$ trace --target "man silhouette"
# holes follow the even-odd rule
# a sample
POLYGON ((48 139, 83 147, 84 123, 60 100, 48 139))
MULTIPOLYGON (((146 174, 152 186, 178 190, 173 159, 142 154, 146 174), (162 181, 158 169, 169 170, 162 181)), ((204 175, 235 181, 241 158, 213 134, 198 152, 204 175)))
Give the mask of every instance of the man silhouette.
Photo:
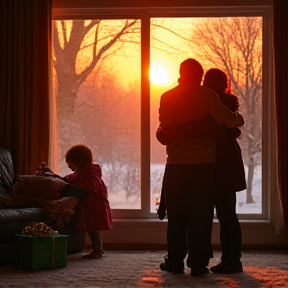
POLYGON ((161 143, 166 145, 167 161, 163 187, 165 194, 168 220, 167 233, 168 254, 165 258, 165 263, 160 264, 160 269, 176 273, 183 273, 184 267, 184 260, 188 252, 187 265, 191 270, 191 276, 197 276, 209 273, 207 268, 212 251, 211 238, 214 205, 213 198, 216 154, 216 140, 203 138, 185 139, 175 137, 175 124, 201 119, 210 116, 218 123, 236 128, 244 124, 243 118, 240 114, 232 112, 222 104, 215 92, 202 86, 201 83, 204 71, 200 63, 194 59, 188 58, 180 64, 180 71, 179 85, 164 93, 160 98, 159 119, 160 123, 157 135, 158 140, 165 139, 166 143, 161 143))

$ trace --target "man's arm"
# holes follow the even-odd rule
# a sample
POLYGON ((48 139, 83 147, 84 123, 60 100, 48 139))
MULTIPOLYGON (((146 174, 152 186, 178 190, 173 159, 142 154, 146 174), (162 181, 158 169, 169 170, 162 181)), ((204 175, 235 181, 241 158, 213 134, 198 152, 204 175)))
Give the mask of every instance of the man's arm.
POLYGON ((175 128, 176 128, 175 124, 171 124, 167 118, 167 117, 164 112, 168 108, 164 109, 163 98, 164 93, 161 97, 160 99, 159 116, 159 126, 156 132, 156 137, 159 142, 163 145, 168 146, 166 145, 170 145, 175 141, 176 137, 176 132, 175 128))
POLYGON ((189 139, 201 138, 210 139, 216 139, 217 134, 219 129, 221 125, 216 122, 211 116, 209 116, 204 118, 187 122, 181 123, 177 123, 176 128, 176 138, 189 139))
MULTIPOLYGON (((201 138, 212 139, 216 139, 217 134, 227 126, 222 125, 218 123, 210 116, 204 118, 183 123, 178 123, 176 126, 176 138, 189 139, 201 138)), ((231 110, 229 111, 236 112, 239 108, 239 104, 238 99, 235 95, 225 94, 218 96, 223 104, 231 110)), ((235 129, 235 138, 239 137, 241 133, 240 128, 232 128, 235 129)))
POLYGON ((208 95, 210 96, 210 97, 208 105, 209 112, 210 114, 215 120, 217 122, 220 124, 226 125, 227 127, 236 128, 240 127, 244 125, 244 120, 241 114, 240 114, 236 112, 231 112, 230 109, 225 106, 220 100, 217 94, 216 93, 208 95))

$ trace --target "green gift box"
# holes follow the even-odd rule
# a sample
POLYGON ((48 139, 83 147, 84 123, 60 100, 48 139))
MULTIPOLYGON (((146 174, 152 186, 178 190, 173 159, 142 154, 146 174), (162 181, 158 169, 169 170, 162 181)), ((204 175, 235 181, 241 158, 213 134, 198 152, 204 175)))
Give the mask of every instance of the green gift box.
POLYGON ((65 268, 67 259, 67 241, 68 235, 42 236, 28 236, 20 234, 15 234, 13 241, 13 262, 14 266, 25 269, 33 271, 50 269, 59 268, 65 268))

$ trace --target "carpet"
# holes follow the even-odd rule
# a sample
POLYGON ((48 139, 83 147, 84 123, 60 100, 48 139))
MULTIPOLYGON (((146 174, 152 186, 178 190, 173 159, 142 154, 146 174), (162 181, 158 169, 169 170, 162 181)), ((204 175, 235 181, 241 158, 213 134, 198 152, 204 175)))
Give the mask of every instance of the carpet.
MULTIPOLYGON (((180 287, 186 288, 190 287, 197 288, 223 287, 232 288, 274 288, 283 287, 288 288, 288 251, 243 251, 242 263, 244 267, 244 272, 239 274, 217 274, 211 273, 203 276, 195 277, 190 276, 190 269, 186 267, 185 274, 178 275, 159 270, 159 265, 162 261, 166 251, 106 251, 102 259, 81 259, 82 253, 67 256, 67 267, 63 268, 33 272, 22 270, 9 266, 0 267, 0 287, 7 288, 18 287, 33 288, 68 287, 103 288, 110 287, 114 288, 135 287, 180 287)), ((209 265, 214 265, 219 262, 220 256, 220 252, 216 251, 209 265)))

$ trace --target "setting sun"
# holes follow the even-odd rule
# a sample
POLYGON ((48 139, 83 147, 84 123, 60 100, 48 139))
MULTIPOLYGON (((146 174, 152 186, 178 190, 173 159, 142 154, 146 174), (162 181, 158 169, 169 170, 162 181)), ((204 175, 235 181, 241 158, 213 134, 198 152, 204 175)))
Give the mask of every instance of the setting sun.
POLYGON ((150 68, 150 81, 155 84, 160 85, 165 85, 168 79, 168 73, 166 69, 164 67, 157 64, 152 64, 150 68))

